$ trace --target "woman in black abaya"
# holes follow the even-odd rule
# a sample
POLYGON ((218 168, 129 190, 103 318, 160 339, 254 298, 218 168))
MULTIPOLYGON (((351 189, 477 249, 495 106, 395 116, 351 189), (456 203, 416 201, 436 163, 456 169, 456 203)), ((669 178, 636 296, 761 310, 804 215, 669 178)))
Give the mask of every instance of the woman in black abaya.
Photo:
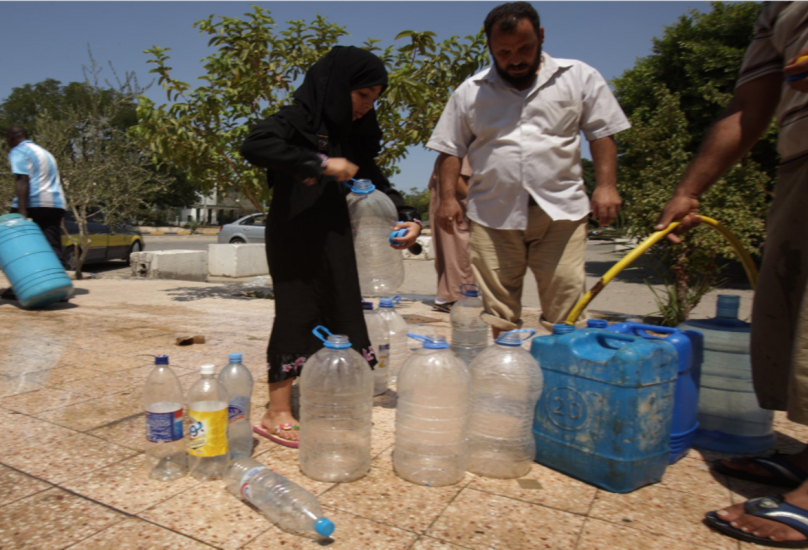
POLYGON ((255 431, 282 445, 297 447, 299 429, 291 412, 292 383, 306 359, 323 346, 311 331, 316 325, 323 325, 336 334, 348 334, 353 348, 376 365, 365 325, 348 209, 345 197, 348 191, 340 182, 355 178, 370 179, 378 189, 388 194, 398 208, 400 221, 396 227, 409 229, 406 237, 398 238, 395 248, 403 249, 413 244, 421 230, 415 210, 407 207, 375 163, 382 136, 372 105, 387 85, 387 74, 382 61, 367 51, 353 47, 336 47, 309 69, 301 86, 294 94, 294 102, 260 123, 251 131, 240 151, 250 163, 268 169, 268 180, 274 191, 266 228, 266 251, 275 293, 276 316, 268 348, 270 405, 255 431))

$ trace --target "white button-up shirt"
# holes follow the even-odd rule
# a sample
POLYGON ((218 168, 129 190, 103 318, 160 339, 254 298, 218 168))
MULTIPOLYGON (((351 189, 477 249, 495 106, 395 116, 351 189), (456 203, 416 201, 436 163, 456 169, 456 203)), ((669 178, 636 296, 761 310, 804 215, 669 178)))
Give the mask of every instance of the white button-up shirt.
POLYGON ((580 153, 580 132, 590 141, 612 135, 631 126, 602 76, 593 68, 577 60, 555 59, 543 52, 541 66, 533 86, 521 92, 502 79, 493 66, 466 80, 452 95, 427 145, 431 149, 461 158, 467 155, 473 172, 468 195, 468 217, 478 223, 496 229, 526 230, 530 195, 553 220, 578 220, 589 214, 590 208, 583 181, 580 153))

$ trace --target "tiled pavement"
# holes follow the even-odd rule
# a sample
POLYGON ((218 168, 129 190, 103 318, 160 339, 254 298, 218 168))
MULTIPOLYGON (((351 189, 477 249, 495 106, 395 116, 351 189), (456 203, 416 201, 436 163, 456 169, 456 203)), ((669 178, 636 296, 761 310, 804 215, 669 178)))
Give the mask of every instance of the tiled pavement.
MULTIPOLYGON (((167 353, 187 390, 201 364, 214 361, 221 366, 228 352, 240 350, 257 380, 253 401, 253 418, 258 418, 268 399, 262 355, 274 311, 272 301, 234 297, 214 285, 186 282, 101 279, 77 282, 79 293, 70 304, 36 312, 22 311, 11 302, 0 301, 0 511, 0 549, 228 549, 320 548, 322 542, 282 531, 225 491, 222 482, 200 482, 187 477, 168 484, 150 480, 143 473, 141 386, 151 367, 148 355, 167 353), (178 348, 173 342, 178 335, 205 334, 208 343, 178 348)), ((693 452, 668 470, 662 482, 623 496, 605 492, 536 464, 526 478, 538 481, 537 489, 523 489, 517 481, 492 480, 469 474, 456 486, 437 488, 418 487, 398 478, 392 470, 394 391, 376 399, 373 415, 373 462, 368 476, 351 484, 330 484, 309 480, 298 471, 296 451, 258 440, 254 457, 317 494, 337 529, 327 548, 441 550, 469 548, 520 549, 752 549, 711 531, 700 522, 705 511, 773 492, 769 487, 735 481, 711 473, 705 463, 718 455, 693 452)), ((422 301, 404 301, 402 311, 421 330, 446 331, 447 316, 432 312, 422 301)), ((778 448, 789 453, 808 440, 808 430, 777 416, 778 448)))

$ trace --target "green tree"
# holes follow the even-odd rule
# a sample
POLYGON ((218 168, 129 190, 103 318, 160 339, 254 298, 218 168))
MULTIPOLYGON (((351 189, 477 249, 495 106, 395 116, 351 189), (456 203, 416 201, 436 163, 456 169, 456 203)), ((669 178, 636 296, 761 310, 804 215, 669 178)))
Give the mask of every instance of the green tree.
POLYGON ((423 219, 427 219, 429 215, 429 211, 431 194, 428 188, 420 190, 418 188, 412 187, 409 192, 402 191, 400 192, 406 204, 416 209, 423 219))
MULTIPOLYGON (((642 241, 653 233, 656 219, 672 193, 712 122, 729 102, 746 47, 751 39, 752 25, 761 6, 755 4, 714 4, 709 14, 693 12, 665 30, 662 38, 654 40, 653 54, 638 61, 635 66, 614 81, 615 93, 632 122, 632 128, 617 135, 619 151, 618 177, 620 193, 624 200, 622 215, 628 234, 642 241)), ((765 217, 769 190, 773 185, 773 168, 776 164, 776 128, 772 127, 765 138, 701 198, 700 213, 716 219, 732 231, 750 254, 757 254, 765 235, 765 217)), ((650 251, 660 259, 669 289, 659 300, 660 309, 667 324, 675 325, 686 319, 704 294, 718 284, 721 265, 734 258, 734 250, 716 233, 705 227, 685 234, 682 244, 675 246, 664 240, 650 251)))
MULTIPOLYGON (((269 11, 257 5, 243 19, 211 16, 194 24, 217 51, 203 59, 204 85, 192 89, 191 85, 173 78, 167 48, 155 47, 145 51, 170 104, 158 105, 142 96, 138 110, 139 124, 134 131, 150 144, 156 162, 182 169, 206 191, 216 190, 226 192, 233 188, 247 198, 260 210, 269 197, 263 170, 250 166, 238 153, 239 147, 253 125, 291 102, 296 83, 309 67, 329 51, 348 31, 318 15, 310 24, 300 20, 288 22, 285 29, 279 30, 269 11)), ((389 176, 399 172, 396 163, 406 156, 407 147, 426 142, 452 89, 484 64, 487 56, 482 32, 461 42, 456 36, 439 44, 434 41, 434 33, 405 31, 397 38, 410 40, 406 45, 379 49, 375 39, 364 45, 383 59, 389 71, 389 86, 377 104, 377 112, 384 135, 383 151, 377 161, 389 176)))

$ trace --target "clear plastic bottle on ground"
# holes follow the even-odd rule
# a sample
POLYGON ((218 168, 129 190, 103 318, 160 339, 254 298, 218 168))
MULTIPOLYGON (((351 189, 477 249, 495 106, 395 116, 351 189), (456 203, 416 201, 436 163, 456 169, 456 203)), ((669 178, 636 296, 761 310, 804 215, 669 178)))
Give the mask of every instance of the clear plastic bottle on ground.
POLYGON ((352 191, 346 198, 350 214, 356 259, 362 296, 378 296, 393 293, 404 281, 403 254, 390 246, 390 235, 398 220, 397 210, 391 199, 385 194, 377 190, 370 180, 359 179, 351 187, 352 191))
POLYGON ((470 399, 470 378, 467 366, 452 353, 444 337, 438 336, 431 338, 410 334, 409 336, 425 343, 409 357, 400 371, 397 388, 398 396, 396 410, 395 445, 393 455, 393 462, 396 473, 404 479, 413 483, 431 486, 451 485, 462 480, 466 471, 468 455, 467 431, 470 399))
POLYGON ((521 347, 522 342, 536 334, 533 329, 512 330, 499 336, 494 345, 483 350, 470 365, 471 383, 471 416, 469 426, 469 454, 468 471, 479 475, 496 478, 509 479, 521 477, 528 473, 535 458, 536 450, 532 427, 537 402, 541 396, 543 384, 543 374, 537 361, 530 353, 521 347))
POLYGON ((334 531, 334 524, 324 516, 322 509, 316 497, 307 490, 270 469, 265 465, 251 458, 242 458, 231 461, 225 475, 226 486, 229 492, 256 507, 271 521, 284 529, 292 531, 312 531, 324 537, 330 536, 334 531))
POLYGON ((324 347, 306 361, 300 380, 300 469, 307 476, 313 479, 326 482, 349 482, 363 477, 369 471, 371 455, 371 418, 374 380, 372 371, 367 361, 351 347, 347 336, 331 334, 325 327, 319 326, 312 332, 324 342, 324 347), (328 335, 326 339, 319 331, 328 335))
POLYGON ((365 322, 369 337, 374 350, 377 363, 373 370, 374 382, 374 396, 382 394, 387 390, 390 370, 389 365, 390 342, 389 329, 386 322, 382 316, 379 309, 374 310, 372 302, 364 300, 362 301, 365 322))
POLYGON ((409 354, 408 333, 408 325, 401 315, 397 312, 394 306, 401 299, 399 295, 392 298, 382 298, 379 302, 379 314, 385 321, 387 325, 390 342, 388 360, 389 384, 395 384, 401 367, 409 354))
POLYGON ((193 477, 203 480, 221 479, 229 459, 229 453, 227 437, 229 397, 225 388, 215 377, 215 365, 203 365, 200 369, 201 376, 191 387, 188 393, 189 440, 188 449, 189 472, 193 477))
POLYGON ((146 430, 145 465, 150 478, 166 481, 184 476, 187 472, 187 457, 183 426, 183 391, 177 376, 169 366, 168 355, 157 355, 155 359, 155 366, 147 378, 143 392, 143 404, 146 416, 146 430))
POLYGON ((251 406, 251 398, 253 386, 253 378, 251 372, 242 364, 242 353, 230 353, 229 358, 229 364, 219 373, 218 380, 224 385, 229 397, 228 424, 228 443, 231 460, 251 456, 253 448, 252 426, 250 418, 251 406))
POLYGON ((455 303, 451 309, 450 318, 452 329, 452 351, 469 366, 473 360, 488 344, 488 325, 481 319, 480 315, 483 311, 483 305, 477 285, 465 284, 460 286, 463 297, 455 303))

